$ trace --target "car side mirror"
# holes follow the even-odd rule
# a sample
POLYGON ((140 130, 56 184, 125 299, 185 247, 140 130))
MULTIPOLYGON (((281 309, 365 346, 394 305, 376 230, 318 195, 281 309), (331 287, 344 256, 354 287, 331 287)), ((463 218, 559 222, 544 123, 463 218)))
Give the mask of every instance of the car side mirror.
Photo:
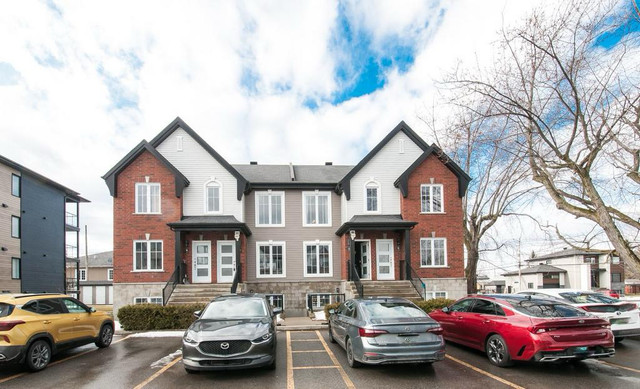
POLYGON ((336 309, 330 309, 329 312, 330 315, 332 315, 336 313, 335 310, 336 309))
POLYGON ((96 311, 97 310, 93 307, 91 307, 90 310, 91 313, 95 313, 96 311))
POLYGON ((443 312, 447 314, 451 313, 450 312, 449 308, 448 307, 444 307, 440 310, 443 312))
POLYGON ((200 310, 193 312, 193 316, 196 318, 200 318, 202 311, 200 310))
POLYGON ((273 315, 277 315, 282 313, 283 311, 284 310, 280 307, 274 307, 273 310, 273 315))

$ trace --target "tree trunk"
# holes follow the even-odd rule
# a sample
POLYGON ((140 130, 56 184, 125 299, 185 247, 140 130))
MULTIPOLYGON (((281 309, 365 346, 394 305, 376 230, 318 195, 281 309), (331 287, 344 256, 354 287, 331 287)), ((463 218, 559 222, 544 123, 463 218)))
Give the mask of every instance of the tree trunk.
POLYGON ((467 293, 472 294, 477 293, 477 267, 479 256, 478 242, 467 244, 467 265, 465 269, 465 275, 467 283, 467 293))

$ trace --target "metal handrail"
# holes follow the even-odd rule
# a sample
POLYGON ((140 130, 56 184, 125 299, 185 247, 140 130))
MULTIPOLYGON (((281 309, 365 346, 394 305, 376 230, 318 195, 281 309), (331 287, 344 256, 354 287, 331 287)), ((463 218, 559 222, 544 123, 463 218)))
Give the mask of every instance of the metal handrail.
POLYGON ((180 265, 176 268, 163 288, 162 292, 163 300, 163 305, 167 305, 169 299, 175 288, 177 284, 181 282, 184 272, 184 263, 180 263, 180 265))
POLYGON ((238 284, 241 282, 242 278, 242 273, 241 264, 239 261, 236 265, 236 270, 232 284, 230 292, 232 293, 236 293, 238 284))
POLYGON ((350 260, 348 260, 348 267, 350 275, 350 281, 353 281, 355 286, 356 286, 356 290, 359 296, 357 297, 361 298, 364 298, 364 289, 362 283, 358 274, 357 273, 354 262, 350 260))
POLYGON ((424 281, 419 277, 416 270, 407 263, 406 267, 409 274, 408 278, 415 290, 420 295, 423 300, 426 299, 426 285, 424 281))

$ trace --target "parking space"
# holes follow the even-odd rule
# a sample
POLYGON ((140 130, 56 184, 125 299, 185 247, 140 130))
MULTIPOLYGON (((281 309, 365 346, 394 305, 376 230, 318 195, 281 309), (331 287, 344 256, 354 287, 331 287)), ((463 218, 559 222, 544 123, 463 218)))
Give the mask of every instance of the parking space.
POLYGON ((349 368, 344 350, 338 345, 329 343, 326 331, 278 332, 277 367, 275 371, 265 369, 213 372, 190 375, 185 372, 179 352, 181 341, 179 336, 163 337, 117 337, 111 347, 99 350, 94 346, 86 346, 58 355, 47 369, 38 373, 29 373, 20 368, 0 367, 0 388, 53 388, 62 387, 85 388, 107 387, 114 388, 195 388, 209 386, 220 388, 256 387, 265 388, 422 388, 501 388, 596 387, 601 388, 640 387, 640 340, 628 339, 617 347, 616 357, 600 361, 592 360, 576 363, 554 363, 546 364, 520 363, 511 368, 503 369, 491 365, 483 353, 453 344, 447 344, 447 359, 431 366, 411 365, 366 366, 356 369, 349 368))

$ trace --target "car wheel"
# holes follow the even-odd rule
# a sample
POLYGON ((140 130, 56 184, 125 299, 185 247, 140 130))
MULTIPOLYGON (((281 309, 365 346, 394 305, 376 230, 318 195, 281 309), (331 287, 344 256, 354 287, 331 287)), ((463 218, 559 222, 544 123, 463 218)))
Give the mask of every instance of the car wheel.
POLYGON ((34 371, 39 371, 44 369, 49 363, 51 359, 51 348, 48 342, 44 340, 37 340, 32 343, 27 352, 26 359, 26 364, 29 370, 34 371))
POLYGON ((95 343, 96 346, 100 348, 104 348, 108 347, 111 343, 113 338, 113 329, 111 325, 105 324, 101 329, 99 335, 98 334, 98 339, 95 343))
POLYGON ((187 368, 185 368, 186 373, 191 374, 198 374, 199 372, 199 371, 187 368))
POLYGON ((333 338, 332 329, 330 325, 329 324, 328 331, 328 336, 330 343, 336 343, 336 341, 334 337, 333 338))
POLYGON ((487 340, 486 347, 486 353, 491 363, 495 365, 501 367, 505 367, 513 365, 506 343, 500 335, 494 334, 487 340))
POLYGON ((621 343, 625 338, 623 337, 615 337, 615 343, 621 343))
POLYGON ((357 368, 361 366, 361 363, 356 360, 354 356, 352 344, 352 342, 350 338, 348 338, 346 342, 346 350, 347 358, 349 366, 353 368, 357 368))

